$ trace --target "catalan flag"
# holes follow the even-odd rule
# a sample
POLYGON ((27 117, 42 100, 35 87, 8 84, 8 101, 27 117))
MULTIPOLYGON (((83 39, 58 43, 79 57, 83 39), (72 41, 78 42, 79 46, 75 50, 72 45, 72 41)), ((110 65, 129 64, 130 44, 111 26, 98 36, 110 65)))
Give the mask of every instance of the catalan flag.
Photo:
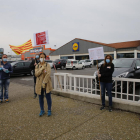
POLYGON ((33 49, 31 39, 30 40, 23 44, 18 46, 9 45, 10 47, 17 55, 22 54, 22 53, 31 49, 33 49))

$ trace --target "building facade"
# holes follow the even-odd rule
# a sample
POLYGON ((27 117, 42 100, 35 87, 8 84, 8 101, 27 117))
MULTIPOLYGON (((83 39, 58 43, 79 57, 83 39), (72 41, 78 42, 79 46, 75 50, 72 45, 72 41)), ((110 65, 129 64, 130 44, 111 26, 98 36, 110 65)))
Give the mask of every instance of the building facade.
POLYGON ((35 58, 35 54, 38 53, 44 52, 46 55, 46 59, 50 59, 50 55, 49 57, 50 53, 53 53, 51 52, 55 51, 55 49, 47 48, 45 48, 45 45, 40 45, 42 46, 34 46, 33 49, 32 49, 21 54, 21 60, 31 60, 35 58))
POLYGON ((59 59, 77 59, 75 60, 89 59, 89 56, 88 49, 98 47, 103 47, 105 56, 106 55, 109 54, 114 58, 112 59, 121 58, 140 58, 140 41, 136 41, 124 42, 118 43, 108 44, 92 41, 76 38, 71 41, 67 43, 51 53, 50 54, 50 59, 54 61, 54 60, 59 59))

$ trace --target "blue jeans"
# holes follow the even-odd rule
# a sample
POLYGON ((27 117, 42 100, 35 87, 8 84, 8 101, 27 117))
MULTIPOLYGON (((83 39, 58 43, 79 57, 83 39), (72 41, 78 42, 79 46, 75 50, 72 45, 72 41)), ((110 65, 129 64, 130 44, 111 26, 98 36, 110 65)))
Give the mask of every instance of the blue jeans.
POLYGON ((41 91, 41 95, 39 95, 39 99, 40 109, 44 111, 44 91, 45 93, 45 94, 47 101, 48 106, 48 110, 51 110, 52 101, 51 98, 51 91, 50 93, 46 93, 47 92, 42 89, 41 91))
POLYGON ((36 92, 35 91, 36 81, 36 77, 34 75, 34 95, 37 96, 36 92))
POLYGON ((102 101, 102 106, 105 106, 105 89, 106 89, 108 94, 109 100, 109 106, 112 106, 112 92, 111 94, 112 87, 112 83, 108 83, 102 82, 100 83, 101 87, 101 91, 102 101))
POLYGON ((2 79, 4 80, 0 80, 0 101, 3 101, 3 90, 5 90, 4 93, 4 100, 8 99, 8 90, 10 82, 10 79, 2 79))

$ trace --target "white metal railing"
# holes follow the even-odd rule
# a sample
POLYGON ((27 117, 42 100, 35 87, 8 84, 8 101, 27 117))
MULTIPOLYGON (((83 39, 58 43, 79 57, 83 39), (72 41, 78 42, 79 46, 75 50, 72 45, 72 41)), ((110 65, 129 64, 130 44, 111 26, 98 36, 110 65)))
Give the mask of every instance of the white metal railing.
MULTIPOLYGON (((75 75, 68 73, 54 73, 54 89, 57 90, 66 92, 83 93, 87 94, 100 95, 99 85, 98 82, 94 76, 84 75, 75 75)), ((136 102, 140 100, 140 83, 140 79, 122 78, 115 78, 117 77, 113 78, 113 85, 112 94, 113 98, 116 98, 121 100, 134 101, 136 102), (137 86, 138 84, 139 86, 137 86)))

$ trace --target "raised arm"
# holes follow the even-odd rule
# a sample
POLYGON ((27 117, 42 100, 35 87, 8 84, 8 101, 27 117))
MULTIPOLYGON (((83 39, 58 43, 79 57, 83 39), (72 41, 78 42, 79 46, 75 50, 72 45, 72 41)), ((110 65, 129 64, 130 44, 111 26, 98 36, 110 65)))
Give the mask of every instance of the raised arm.
POLYGON ((38 77, 40 76, 42 72, 45 68, 43 65, 40 69, 38 64, 37 66, 36 64, 35 71, 35 76, 38 77))
POLYGON ((49 64, 47 64, 47 72, 43 81, 42 86, 44 89, 45 87, 45 86, 48 82, 50 79, 49 78, 51 74, 51 68, 49 64))

